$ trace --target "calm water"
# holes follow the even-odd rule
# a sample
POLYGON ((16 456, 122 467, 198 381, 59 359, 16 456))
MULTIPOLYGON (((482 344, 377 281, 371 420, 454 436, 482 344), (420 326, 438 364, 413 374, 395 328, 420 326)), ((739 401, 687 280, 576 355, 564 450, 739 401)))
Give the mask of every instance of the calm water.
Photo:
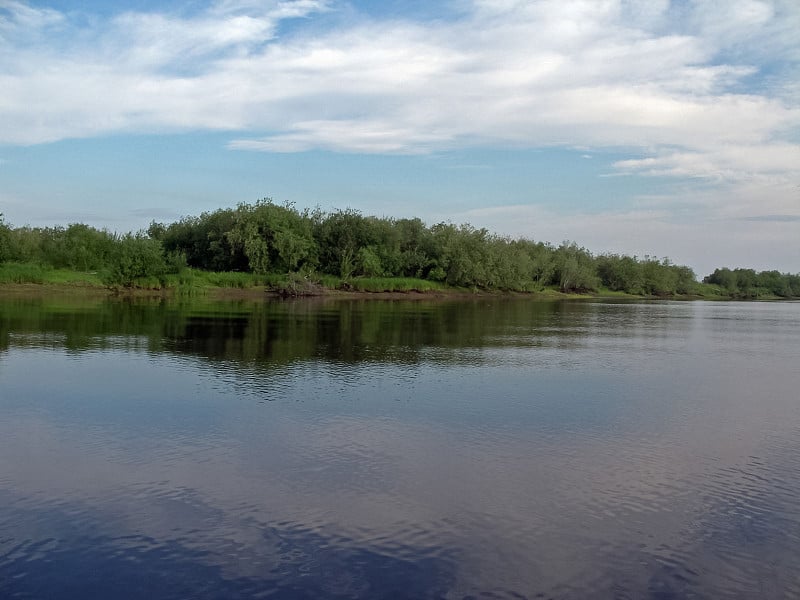
POLYGON ((441 303, 380 301, 195 304, 0 298, 0 598, 70 599, 399 598, 800 598, 800 303, 640 303, 488 301, 441 303))

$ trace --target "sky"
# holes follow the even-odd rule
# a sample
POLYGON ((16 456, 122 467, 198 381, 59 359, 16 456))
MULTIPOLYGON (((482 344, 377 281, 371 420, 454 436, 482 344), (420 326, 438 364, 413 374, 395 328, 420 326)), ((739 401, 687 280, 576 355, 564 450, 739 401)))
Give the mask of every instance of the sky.
POLYGON ((800 272, 800 8, 798 0, 479 0, 406 1, 278 0, 83 0, 0 1, 0 211, 11 225, 47 226, 80 222, 122 233, 266 197, 301 208, 358 209, 363 214, 480 226, 498 234, 550 242, 574 241, 594 252, 664 257, 693 268, 700 277, 722 266, 800 272))

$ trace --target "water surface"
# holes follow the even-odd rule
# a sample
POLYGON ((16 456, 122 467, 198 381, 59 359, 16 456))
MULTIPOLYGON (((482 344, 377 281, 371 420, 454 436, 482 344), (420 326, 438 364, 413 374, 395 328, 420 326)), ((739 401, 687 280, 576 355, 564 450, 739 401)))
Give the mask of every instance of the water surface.
POLYGON ((0 302, 0 597, 5 598, 519 598, 800 598, 800 305, 796 303, 631 303, 488 300, 449 302, 357 301, 245 302, 231 303, 2 298, 0 302))

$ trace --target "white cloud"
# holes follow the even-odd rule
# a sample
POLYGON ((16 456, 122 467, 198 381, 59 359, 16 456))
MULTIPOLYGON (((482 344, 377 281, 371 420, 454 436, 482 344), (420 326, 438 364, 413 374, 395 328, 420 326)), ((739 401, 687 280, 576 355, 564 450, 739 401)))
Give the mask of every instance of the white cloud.
POLYGON ((410 128, 402 128, 391 122, 386 122, 355 120, 351 121, 335 120, 333 121, 313 121, 296 123, 294 131, 261 139, 232 141, 228 146, 233 149, 281 152, 297 152, 318 148, 338 150, 343 137, 349 139, 347 151, 366 153, 420 153, 431 147, 436 148, 441 142, 450 139, 446 134, 438 135, 434 132, 424 132, 410 128))
POLYGON ((64 21, 64 17, 60 12, 50 9, 39 9, 31 7, 24 3, 12 0, 1 0, 0 5, 0 30, 3 34, 3 40, 8 35, 17 31, 31 33, 44 28, 60 24, 64 21))
POLYGON ((738 44, 744 39, 759 36, 761 28, 768 24, 775 16, 775 10, 771 2, 762 0, 726 0, 725 2, 692 0, 693 7, 690 22, 695 31, 717 44, 732 45, 738 44))
POLYGON ((607 0, 520 2, 486 0, 467 5, 467 16, 451 22, 420 23, 365 21, 314 35, 275 36, 281 19, 311 16, 330 7, 324 2, 260 2, 220 1, 199 14, 123 13, 90 30, 70 22, 66 16, 14 2, 6 3, 3 31, 11 31, 0 75, 5 93, 0 112, 4 143, 33 143, 119 131, 188 128, 254 130, 276 135, 274 143, 235 142, 235 147, 286 148, 286 139, 304 138, 298 149, 316 146, 351 151, 426 151, 433 137, 442 146, 485 142, 532 146, 559 144, 587 146, 624 145, 647 148, 660 145, 694 147, 704 140, 763 142, 800 123, 800 111, 773 97, 728 93, 728 87, 758 70, 753 64, 716 64, 715 55, 739 40, 769 32, 775 12, 768 3, 741 0, 730 11, 708 2, 697 2, 682 23, 668 24, 669 3, 607 0), (36 34, 45 26, 58 26, 60 43, 35 42, 36 34), (364 131, 383 137, 383 142, 364 145, 364 131), (340 124, 335 144, 329 135, 336 122, 340 124), (27 35, 31 45, 15 43, 27 35))
POLYGON ((748 181, 752 180, 792 182, 800 177, 800 144, 770 143, 743 145, 722 145, 694 151, 667 152, 655 157, 619 161, 614 165, 622 171, 660 176, 697 177, 721 181, 748 181))

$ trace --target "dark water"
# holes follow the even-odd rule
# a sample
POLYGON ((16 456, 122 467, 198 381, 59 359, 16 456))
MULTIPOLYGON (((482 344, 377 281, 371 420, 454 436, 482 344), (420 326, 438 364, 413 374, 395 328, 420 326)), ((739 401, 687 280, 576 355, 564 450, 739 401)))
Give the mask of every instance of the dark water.
POLYGON ((163 303, 0 299, 0 598, 70 599, 397 598, 800 598, 800 303, 535 303, 527 301, 415 302, 163 303))

